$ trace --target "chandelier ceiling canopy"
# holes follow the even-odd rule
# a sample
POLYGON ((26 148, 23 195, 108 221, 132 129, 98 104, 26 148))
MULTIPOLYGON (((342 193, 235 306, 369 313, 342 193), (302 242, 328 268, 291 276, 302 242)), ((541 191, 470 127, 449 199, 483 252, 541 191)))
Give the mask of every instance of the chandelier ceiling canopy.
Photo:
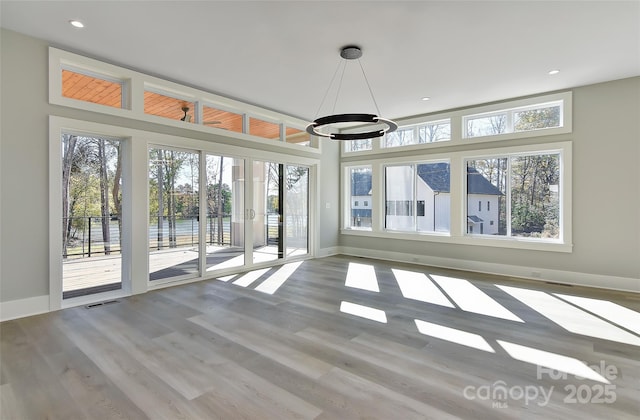
MULTIPOLYGON (((316 119, 306 127, 306 131, 312 135, 330 138, 336 140, 360 140, 381 137, 386 133, 395 131, 397 128, 397 124, 391 120, 379 116, 380 112, 376 101, 360 60, 363 51, 358 47, 352 45, 342 48, 340 55, 345 61, 340 79, 340 83, 336 95, 336 103, 340 92, 340 88, 346 67, 346 62, 350 60, 357 60, 362 72, 365 81, 378 114, 359 113, 334 114, 321 117, 316 119), (360 123, 374 126, 372 130, 358 132, 342 133, 337 130, 331 130, 327 132, 320 130, 321 127, 329 126, 342 123, 360 123), (382 123, 387 127, 379 128, 382 123)), ((318 112, 322 106, 341 66, 339 65, 319 107, 318 112)))

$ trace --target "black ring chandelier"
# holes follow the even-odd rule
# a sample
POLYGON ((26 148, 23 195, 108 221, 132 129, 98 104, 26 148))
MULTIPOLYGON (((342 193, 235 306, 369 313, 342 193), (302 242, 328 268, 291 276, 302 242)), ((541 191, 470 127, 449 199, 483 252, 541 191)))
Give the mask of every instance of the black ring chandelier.
MULTIPOLYGON (((344 114, 337 114, 321 117, 316 119, 306 127, 306 132, 312 135, 330 138, 336 140, 360 140, 380 137, 387 133, 395 131, 398 127, 396 123, 388 119, 373 114, 365 113, 348 113, 344 114), (386 124, 385 128, 363 132, 349 133, 325 133, 318 130, 321 127, 340 123, 359 123, 377 125, 381 123, 386 124)), ((378 114, 380 114, 376 101, 359 58, 363 55, 360 48, 356 46, 348 46, 341 49, 340 55, 343 59, 348 60, 358 59, 362 73, 370 93, 378 114)), ((338 71, 339 65, 332 80, 319 108, 321 108, 338 71)), ((336 103, 339 92, 339 87, 336 96, 336 103)), ((342 76, 344 76, 345 63, 342 76)))

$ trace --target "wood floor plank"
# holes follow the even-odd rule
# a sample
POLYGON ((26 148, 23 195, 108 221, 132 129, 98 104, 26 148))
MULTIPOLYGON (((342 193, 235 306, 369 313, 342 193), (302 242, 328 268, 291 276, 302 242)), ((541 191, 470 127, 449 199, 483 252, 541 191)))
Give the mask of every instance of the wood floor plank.
POLYGON ((232 331, 220 326, 220 323, 205 316, 191 317, 191 321, 246 347, 277 362, 295 369, 312 378, 318 378, 325 374, 331 367, 331 365, 284 344, 278 340, 274 340, 271 334, 258 334, 240 327, 236 328, 232 331))

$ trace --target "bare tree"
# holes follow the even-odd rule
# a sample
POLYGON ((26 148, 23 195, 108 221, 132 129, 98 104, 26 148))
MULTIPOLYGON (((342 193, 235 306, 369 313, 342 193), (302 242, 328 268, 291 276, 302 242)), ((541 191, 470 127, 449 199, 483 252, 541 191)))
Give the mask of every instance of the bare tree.
POLYGON ((70 191, 71 175, 77 141, 77 136, 68 134, 62 134, 63 150, 62 175, 62 183, 63 213, 62 217, 63 221, 63 254, 66 255, 68 243, 70 239, 72 222, 70 215, 71 206, 70 197, 70 191))
POLYGON ((106 143, 105 139, 101 138, 97 140, 97 146, 100 188, 100 198, 101 218, 102 236, 105 255, 109 255, 111 250, 110 247, 110 231, 109 227, 110 221, 109 200, 108 185, 109 187, 107 168, 107 156, 106 143))

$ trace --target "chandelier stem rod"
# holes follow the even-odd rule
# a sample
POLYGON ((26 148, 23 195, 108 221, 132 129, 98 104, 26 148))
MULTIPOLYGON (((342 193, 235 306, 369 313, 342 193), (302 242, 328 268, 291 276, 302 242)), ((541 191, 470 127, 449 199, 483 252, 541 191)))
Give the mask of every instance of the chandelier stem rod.
POLYGON ((377 115, 380 116, 381 114, 377 103, 370 85, 363 67, 360 59, 358 58, 357 60, 362 72, 364 78, 374 104, 377 112, 377 115))

